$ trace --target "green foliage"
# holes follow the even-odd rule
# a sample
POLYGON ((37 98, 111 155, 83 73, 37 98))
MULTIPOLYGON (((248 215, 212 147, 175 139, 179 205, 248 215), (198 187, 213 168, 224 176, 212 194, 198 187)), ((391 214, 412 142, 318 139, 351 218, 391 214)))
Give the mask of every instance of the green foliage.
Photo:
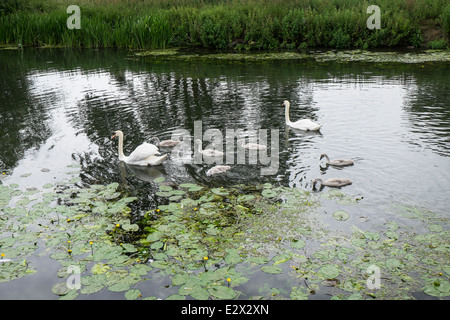
POLYGON ((431 49, 445 49, 449 46, 448 45, 447 41, 443 40, 437 40, 429 42, 428 45, 431 49))
POLYGON ((440 16, 441 24, 444 31, 445 32, 449 35, 450 33, 450 4, 447 4, 447 5, 443 10, 442 14, 440 16))
POLYGON ((66 26, 67 13, 65 4, 55 0, 43 3, 39 1, 9 0, 0 3, 0 44, 19 44, 29 46, 104 47, 119 47, 140 49, 163 48, 170 46, 200 46, 205 48, 246 50, 275 49, 283 48, 292 49, 312 47, 350 48, 354 47, 363 49, 406 45, 421 46, 423 41, 420 35, 421 26, 432 22, 448 34, 450 30, 450 7, 445 0, 419 0, 414 2, 392 1, 385 0, 378 3, 381 9, 381 29, 369 30, 366 25, 366 21, 369 16, 366 12, 367 3, 359 1, 322 1, 304 0, 262 1, 250 0, 242 1, 232 0, 227 2, 186 0, 182 2, 157 0, 142 2, 118 2, 110 5, 107 0, 100 0, 93 3, 89 1, 80 1, 81 16, 81 30, 69 30, 66 26))

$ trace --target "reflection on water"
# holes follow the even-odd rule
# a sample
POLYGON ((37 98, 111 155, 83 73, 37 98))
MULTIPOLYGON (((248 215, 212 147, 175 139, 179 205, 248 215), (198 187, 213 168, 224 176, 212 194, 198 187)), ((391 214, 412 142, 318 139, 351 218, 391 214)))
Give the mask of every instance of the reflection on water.
POLYGON ((355 64, 321 64, 309 62, 277 62, 261 64, 229 63, 219 64, 192 62, 151 63, 126 60, 126 52, 102 51, 29 51, 18 54, 0 50, 1 75, 0 106, 0 165, 7 174, 2 179, 25 186, 38 186, 63 179, 68 165, 76 161, 82 165, 81 178, 84 183, 106 183, 117 181, 152 201, 151 183, 156 177, 163 176, 171 183, 194 181, 214 185, 221 185, 245 182, 255 183, 268 181, 294 187, 310 189, 313 178, 343 177, 352 179, 354 183, 345 189, 348 193, 363 195, 366 203, 372 205, 402 201, 425 205, 435 210, 444 211, 450 189, 450 120, 448 64, 394 66, 355 64), (156 168, 136 168, 117 163, 117 142, 110 140, 112 132, 119 129, 125 132, 124 152, 128 154, 138 145, 156 136, 168 140, 176 129, 186 129, 193 135, 194 121, 202 121, 202 131, 215 128, 225 136, 226 130, 279 129, 279 170, 275 176, 260 176, 260 165, 236 164, 225 176, 207 177, 204 172, 211 166, 192 163, 181 164, 168 160, 156 168), (281 105, 287 98, 291 103, 291 120, 309 118, 324 124, 320 133, 310 133, 287 128, 284 122, 284 109, 281 105), (320 168, 319 155, 325 152, 332 158, 353 158, 356 165, 346 168, 320 168))

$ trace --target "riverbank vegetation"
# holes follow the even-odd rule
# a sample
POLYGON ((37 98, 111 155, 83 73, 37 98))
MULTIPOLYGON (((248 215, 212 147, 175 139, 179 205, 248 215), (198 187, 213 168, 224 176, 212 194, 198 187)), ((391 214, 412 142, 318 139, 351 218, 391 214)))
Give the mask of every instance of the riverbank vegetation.
POLYGON ((119 1, 113 0, 77 1, 81 11, 81 29, 68 29, 66 23, 69 15, 66 11, 73 1, 65 0, 36 1, 16 0, 5 0, 0 5, 0 44, 23 46, 50 46, 98 48, 109 47, 136 49, 149 49, 173 47, 189 47, 239 51, 260 50, 294 50, 312 48, 360 49, 406 47, 444 49, 448 47, 450 31, 450 4, 445 0, 382 0, 369 2, 357 0, 279 0, 275 1, 263 0, 182 0, 119 1), (380 9, 381 28, 370 30, 366 24, 371 14, 366 12, 369 5, 378 5, 380 9))

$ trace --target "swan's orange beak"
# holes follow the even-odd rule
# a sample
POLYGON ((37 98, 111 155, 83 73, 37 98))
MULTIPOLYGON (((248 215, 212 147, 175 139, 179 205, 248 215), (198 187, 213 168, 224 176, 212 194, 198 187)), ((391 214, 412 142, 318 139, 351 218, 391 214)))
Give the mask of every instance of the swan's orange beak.
POLYGON ((116 133, 114 133, 112 137, 113 140, 116 136, 116 133))

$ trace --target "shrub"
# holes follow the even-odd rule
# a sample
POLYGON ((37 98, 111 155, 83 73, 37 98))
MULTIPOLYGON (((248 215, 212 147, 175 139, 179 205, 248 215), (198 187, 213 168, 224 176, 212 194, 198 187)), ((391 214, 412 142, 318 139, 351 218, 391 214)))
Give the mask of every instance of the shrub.
POLYGON ((431 49, 446 49, 448 45, 446 41, 442 39, 441 40, 437 40, 429 42, 428 45, 431 49))

